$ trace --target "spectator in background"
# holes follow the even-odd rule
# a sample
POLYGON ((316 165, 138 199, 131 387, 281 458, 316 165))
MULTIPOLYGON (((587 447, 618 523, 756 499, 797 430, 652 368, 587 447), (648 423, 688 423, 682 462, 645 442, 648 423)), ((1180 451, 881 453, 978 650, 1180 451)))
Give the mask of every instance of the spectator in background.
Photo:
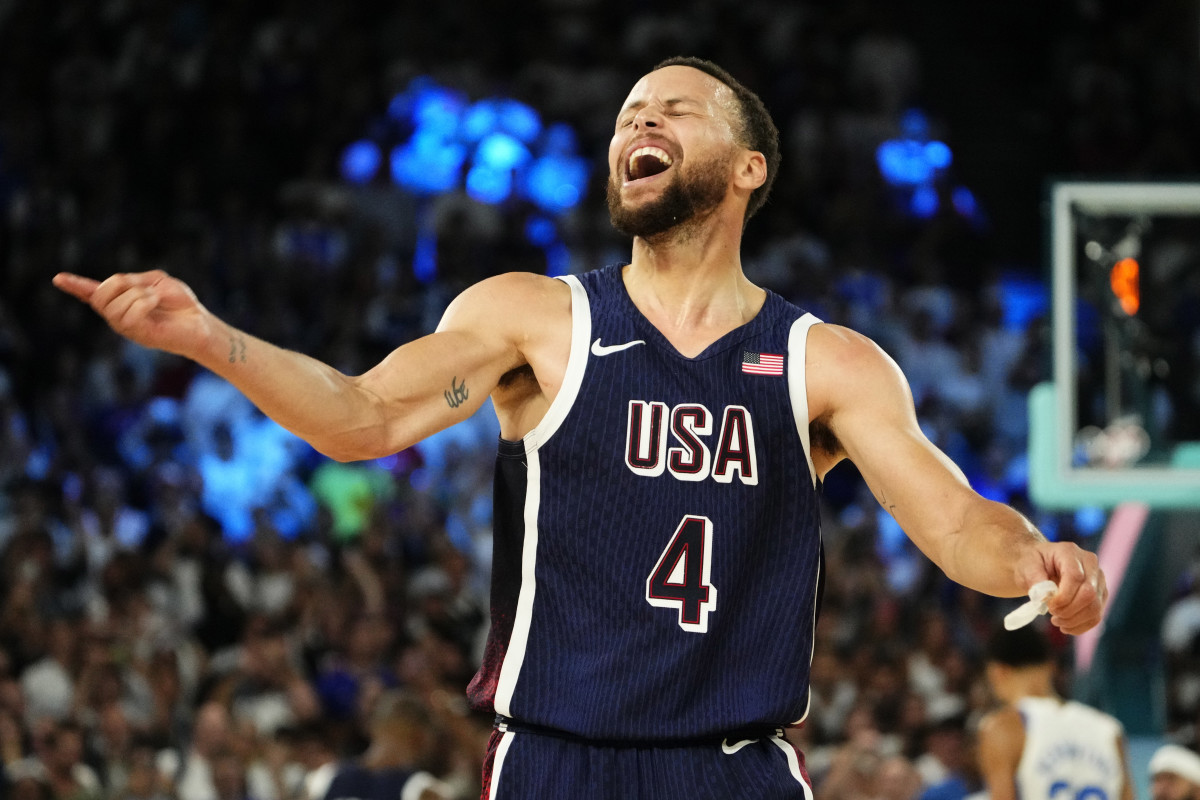
POLYGON ((232 732, 232 723, 226 705, 209 700, 198 708, 189 745, 181 756, 170 754, 162 760, 160 767, 172 780, 175 795, 180 800, 213 800, 217 793, 213 772, 215 760, 227 745, 232 732))
POLYGON ((1169 744, 1161 747, 1155 752, 1149 763, 1149 772, 1151 779, 1151 800, 1200 800, 1200 756, 1190 749, 1177 745, 1169 744))
POLYGON ((920 793, 922 783, 920 775, 911 761, 900 753, 890 753, 884 741, 869 731, 861 731, 836 751, 827 770, 815 787, 815 795, 823 800, 860 800, 865 797, 892 800, 911 800, 920 793))
POLYGON ((290 628, 280 619, 257 615, 249 618, 241 645, 226 650, 214 657, 214 669, 217 679, 211 690, 211 697, 228 705, 234 723, 248 723, 257 735, 270 737, 280 728, 310 719, 320 713, 319 699, 292 651, 288 639, 290 628))
POLYGON ((449 787, 435 777, 443 768, 438 757, 439 731, 428 709, 419 697, 396 689, 382 694, 372 709, 369 724, 369 747, 357 760, 340 764, 325 796, 325 800, 409 800, 452 800, 449 787))
POLYGON ((85 493, 85 502, 79 505, 75 520, 83 547, 89 574, 97 577, 117 552, 137 551, 147 536, 150 520, 146 513, 129 505, 125 473, 111 468, 99 468, 92 473, 90 491, 85 493))
POLYGON ((249 612, 271 616, 281 616, 288 612, 295 596, 294 546, 273 527, 267 513, 260 509, 254 515, 256 529, 245 550, 246 557, 232 562, 226 574, 226 582, 239 604, 249 612))
POLYGON ((386 620, 377 613, 362 613, 350 620, 334 650, 326 655, 319 666, 315 681, 325 715, 334 720, 348 720, 377 700, 382 690, 395 688, 400 680, 388 661, 394 635, 386 620))
POLYGON ((1167 708, 1171 726, 1186 724, 1200 706, 1200 562, 1193 559, 1193 563, 1183 573, 1180 584, 1165 613, 1161 627, 1161 638, 1166 659, 1167 680, 1167 708))
POLYGON ((806 719, 806 726, 813 729, 813 735, 818 742, 827 742, 837 737, 844 729, 845 721, 857 698, 857 688, 846 672, 844 662, 833 648, 829 647, 815 651, 810 671, 811 675, 809 715, 806 719))
MULTIPOLYGON (((11 800, 58 800, 49 784, 42 779, 31 775, 20 775, 12 779, 7 788, 7 797, 11 800)), ((1 782, 0 787, 5 786, 1 782)))
POLYGON ((101 800, 104 794, 102 785, 94 770, 83 761, 84 751, 84 731, 75 723, 63 722, 50 727, 35 745, 36 758, 41 767, 36 773, 48 784, 56 800, 101 800))
POLYGON ((50 621, 44 638, 45 651, 41 658, 26 668, 20 675, 21 688, 26 702, 26 718, 30 725, 47 718, 56 721, 65 720, 71 712, 75 699, 75 678, 80 647, 75 622, 64 618, 57 618, 50 621))
POLYGON ((340 463, 329 459, 314 470, 310 483, 310 489, 314 497, 328 509, 333 519, 333 531, 337 541, 343 543, 353 543, 363 532, 373 511, 381 504, 395 496, 395 484, 389 474, 371 462, 359 463, 340 463))
POLYGON ((300 726, 289 734, 295 754, 295 759, 302 769, 303 773, 297 795, 298 800, 324 800, 331 783, 338 771, 338 749, 334 743, 338 740, 328 724, 316 721, 300 726))
POLYGON ((125 786, 120 796, 123 800, 173 800, 172 784, 169 778, 161 773, 156 762, 155 748, 147 741, 137 741, 131 746, 127 767, 127 774, 125 786))
POLYGON ((94 754, 93 763, 97 769, 106 797, 123 797, 128 790, 133 760, 134 732, 119 703, 110 702, 99 710, 89 751, 94 754))
POLYGON ((214 755, 211 763, 214 800, 259 800, 248 793, 246 774, 247 765, 240 754, 232 748, 226 747, 218 750, 214 755))
MULTIPOLYGON (((181 647, 176 650, 158 650, 150 658, 146 666, 146 680, 151 694, 151 714, 143 727, 145 735, 165 742, 184 741, 190 733, 189 726, 192 711, 189 702, 191 694, 181 673, 180 664, 195 656, 190 648, 181 647)), ((189 669, 198 669, 194 664, 189 669)))
POLYGON ((922 781, 921 800, 962 800, 976 787, 975 771, 972 767, 969 738, 965 727, 966 721, 964 714, 953 714, 948 716, 933 719, 925 728, 920 745, 921 754, 915 761, 914 766, 922 781))

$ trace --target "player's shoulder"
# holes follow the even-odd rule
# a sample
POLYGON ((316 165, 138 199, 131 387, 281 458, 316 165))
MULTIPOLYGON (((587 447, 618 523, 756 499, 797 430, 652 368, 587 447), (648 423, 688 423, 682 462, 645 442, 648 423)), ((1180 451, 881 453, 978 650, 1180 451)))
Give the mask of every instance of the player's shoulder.
POLYGON ((558 303, 569 302, 570 289, 563 281, 540 274, 529 272, 510 272, 489 277, 467 288, 460 294, 458 299, 491 304, 516 304, 518 308, 525 307, 529 304, 558 303))
POLYGON ((850 328, 832 323, 821 323, 813 326, 810 333, 808 346, 811 354, 829 362, 829 365, 841 365, 851 368, 874 362, 882 365, 891 361, 885 351, 871 338, 850 328))
POLYGON ((1065 705, 1082 726, 1098 731, 1105 730, 1119 735, 1123 734, 1123 725, 1118 718, 1108 713, 1082 702, 1074 700, 1068 700, 1065 705))
POLYGON ((570 313, 570 289, 564 282, 542 275, 525 272, 510 272, 486 278, 466 288, 450 302, 439 329, 458 328, 523 328, 534 322, 553 319, 558 316, 570 313))
POLYGON ((1025 719, 1019 709, 1011 705, 1007 705, 988 712, 980 717, 978 725, 978 730, 980 737, 989 738, 1006 738, 1024 734, 1025 719))
POLYGON ((809 388, 810 403, 818 415, 869 400, 893 401, 902 399, 908 395, 907 382, 895 361, 872 338, 838 324, 824 323, 812 326, 806 349, 806 382, 809 388))

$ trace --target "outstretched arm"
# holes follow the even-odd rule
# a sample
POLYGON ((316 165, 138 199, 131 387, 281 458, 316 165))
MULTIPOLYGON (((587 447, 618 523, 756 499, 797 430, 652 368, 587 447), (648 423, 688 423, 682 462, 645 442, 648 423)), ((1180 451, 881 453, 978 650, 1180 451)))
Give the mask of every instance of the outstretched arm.
POLYGON ((348 376, 314 358, 270 344, 231 326, 206 309, 185 284, 161 271, 115 275, 101 282, 64 272, 54 277, 54 285, 90 305, 117 332, 142 345, 186 356, 230 381, 271 418, 330 457, 347 462, 391 454, 470 416, 479 408, 506 372, 527 363, 524 351, 533 334, 529 331, 538 309, 551 302, 560 302, 567 288, 554 280, 522 272, 490 278, 468 289, 451 304, 436 332, 397 348, 376 366, 360 376, 348 376))
POLYGON ((1108 592, 1095 555, 1069 543, 1050 543, 1025 517, 1011 507, 985 499, 972 489, 960 469, 925 437, 918 424, 908 383, 895 363, 871 340, 840 326, 820 325, 812 330, 808 355, 809 399, 814 419, 821 419, 838 443, 830 465, 843 455, 855 464, 879 503, 890 512, 916 545, 954 581, 992 596, 1023 596, 1033 584, 1046 579, 1055 581, 1059 589, 1048 602, 1052 623, 1067 633, 1079 634, 1098 624, 1108 592))

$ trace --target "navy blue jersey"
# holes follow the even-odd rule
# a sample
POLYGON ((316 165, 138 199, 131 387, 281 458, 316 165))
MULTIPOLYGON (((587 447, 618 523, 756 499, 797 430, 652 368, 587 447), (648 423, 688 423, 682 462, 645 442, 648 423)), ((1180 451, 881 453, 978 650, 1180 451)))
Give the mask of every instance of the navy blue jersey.
POLYGON ((817 320, 771 292, 756 318, 724 336, 694 358, 683 357, 634 306, 623 284, 620 266, 565 279, 572 289, 572 342, 564 381, 545 418, 519 442, 500 441, 495 483, 492 625, 483 665, 468 690, 474 706, 526 723, 599 740, 662 741, 712 736, 753 726, 791 725, 807 713, 809 672, 820 583, 821 551, 817 484, 809 452, 804 350, 808 329, 817 320))

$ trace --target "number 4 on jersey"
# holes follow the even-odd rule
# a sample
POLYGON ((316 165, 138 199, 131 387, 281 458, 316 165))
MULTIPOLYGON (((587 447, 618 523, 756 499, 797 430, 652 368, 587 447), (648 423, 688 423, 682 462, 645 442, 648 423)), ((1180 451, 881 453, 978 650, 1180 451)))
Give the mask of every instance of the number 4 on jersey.
POLYGON ((707 517, 690 515, 683 518, 646 581, 646 599, 652 606, 677 609, 679 626, 685 631, 705 633, 708 627, 708 616, 716 608, 717 590, 710 582, 713 524, 707 517))

